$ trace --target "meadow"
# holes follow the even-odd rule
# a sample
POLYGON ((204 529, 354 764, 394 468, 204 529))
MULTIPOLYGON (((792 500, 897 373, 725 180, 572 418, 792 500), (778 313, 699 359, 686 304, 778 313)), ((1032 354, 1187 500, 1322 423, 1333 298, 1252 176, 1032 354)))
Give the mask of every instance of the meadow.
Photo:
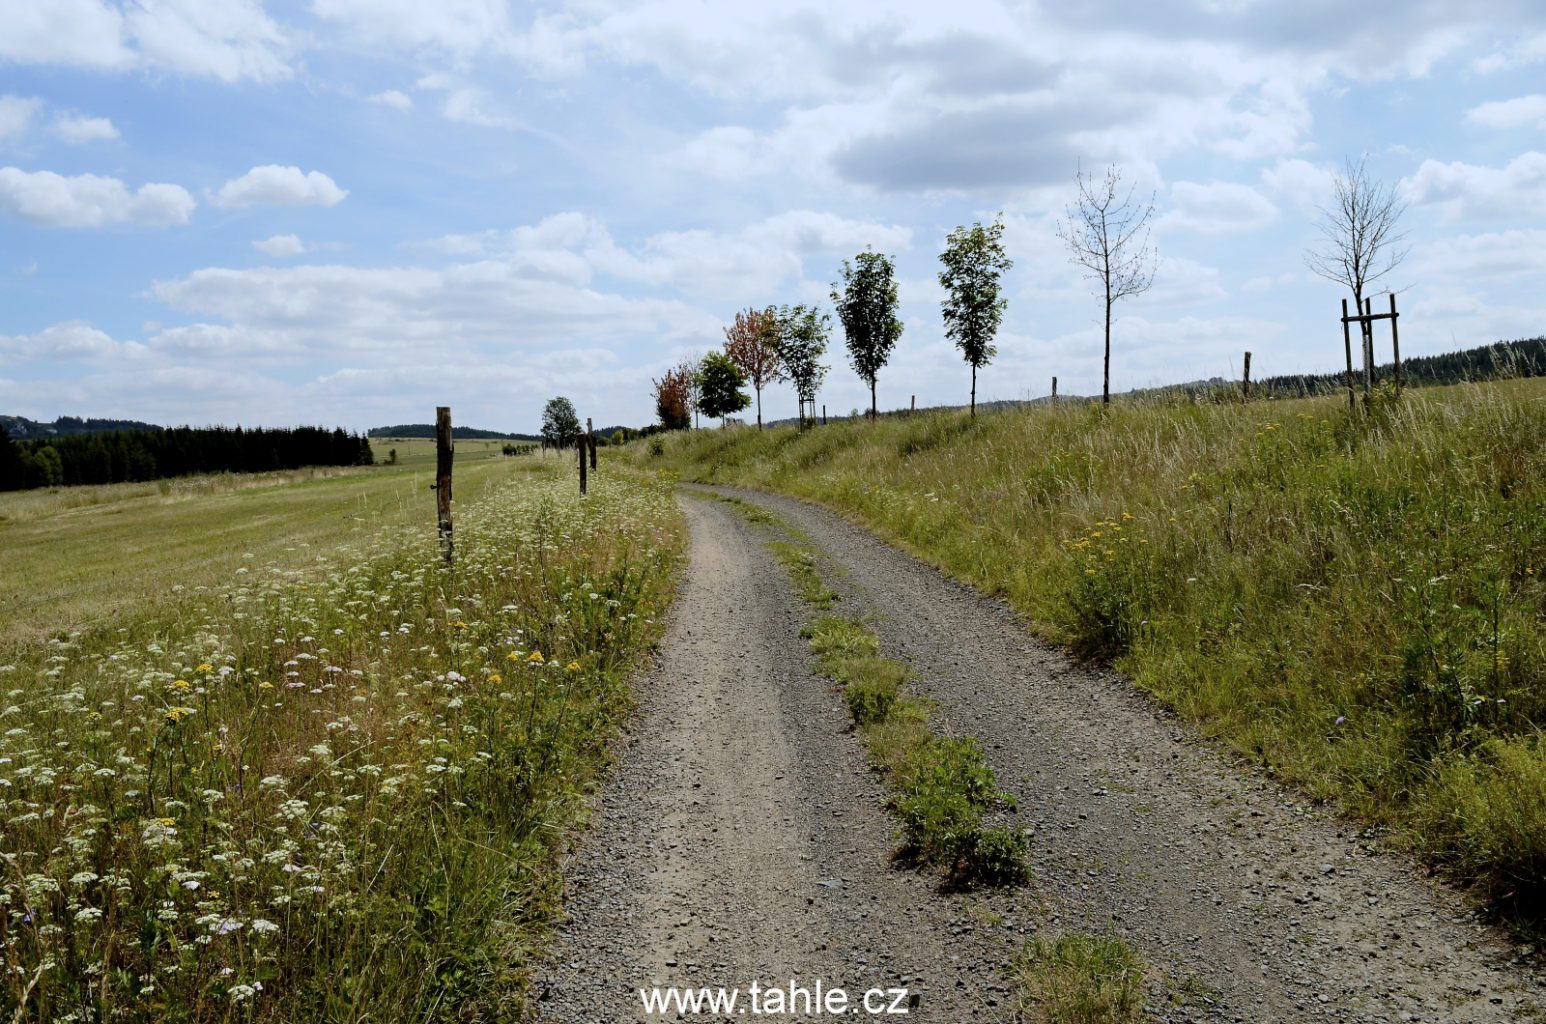
POLYGON ((809 429, 711 429, 673 434, 662 446, 632 445, 632 458, 690 479, 773 489, 823 504, 1024 612, 1030 627, 1082 657, 1109 662, 1219 743, 1448 869, 1523 929, 1538 928, 1546 893, 1546 504, 1546 381, 1526 380, 1377 395, 1370 409, 1351 412, 1341 398, 1215 403, 1160 401, 1020 409, 970 417, 954 410, 809 429))
MULTIPOLYGON (((630 704, 626 679, 657 635, 685 542, 680 515, 666 486, 620 468, 598 474, 585 501, 557 459, 465 459, 479 442, 457 442, 457 562, 447 567, 435 542, 425 462, 412 450, 394 467, 263 480, 180 482, 165 490, 23 496, 0 528, 8 570, 19 564, 54 586, 0 652, 0 1018, 18 1021, 358 1021, 510 1019, 523 1001, 524 970, 557 905, 556 855, 585 815, 587 791, 630 704), (86 551, 118 582, 77 588, 54 563, 86 551)), ((7 571, 6 601, 24 587, 7 571)))

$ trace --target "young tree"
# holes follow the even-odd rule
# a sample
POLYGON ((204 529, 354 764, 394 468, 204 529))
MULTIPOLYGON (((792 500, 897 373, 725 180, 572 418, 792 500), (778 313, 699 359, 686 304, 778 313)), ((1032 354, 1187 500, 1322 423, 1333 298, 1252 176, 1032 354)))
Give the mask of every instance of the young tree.
POLYGON ((668 369, 661 379, 652 381, 660 423, 665 429, 672 430, 684 429, 690 426, 690 380, 694 375, 692 371, 681 366, 668 369))
POLYGON ((1008 301, 1000 293, 1000 276, 1014 266, 1004 251, 1002 240, 1004 228, 1001 218, 996 218, 992 225, 985 227, 979 222, 969 228, 962 226, 951 232, 940 258, 944 268, 939 274, 939 281, 948 293, 941 305, 947 335, 963 353, 971 368, 971 415, 975 415, 977 369, 988 364, 997 353, 993 340, 1000 325, 1008 301))
POLYGON ((1083 268, 1096 284, 1095 295, 1104 299, 1105 326, 1103 389, 1103 404, 1109 404, 1112 308, 1118 300, 1144 293, 1152 285, 1157 257, 1149 242, 1149 223, 1154 203, 1134 204, 1132 187, 1119 198, 1121 170, 1109 166, 1101 183, 1081 171, 1077 174, 1078 196, 1076 206, 1066 210, 1066 221, 1058 226, 1058 235, 1070 249, 1070 261, 1083 268))
POLYGON ((677 369, 682 375, 686 385, 688 406, 693 416, 693 427, 697 428, 701 402, 701 358, 685 360, 679 363, 677 369))
POLYGON ((788 379, 777 349, 777 319, 773 309, 760 310, 750 308, 736 314, 733 325, 725 328, 725 353, 741 371, 756 393, 757 418, 758 430, 762 429, 760 397, 764 385, 788 379))
MULTIPOLYGON (((1321 244, 1305 252, 1305 262, 1313 273, 1348 288, 1354 297, 1355 313, 1362 315, 1365 288, 1397 267, 1410 251, 1402 244, 1406 235, 1397 231, 1398 223, 1406 208, 1393 185, 1370 178, 1363 158, 1356 164, 1349 158, 1335 179, 1332 205, 1321 208, 1321 244)), ((1367 321, 1360 323, 1366 378, 1373 366, 1372 324, 1367 321)))
POLYGON ((781 360, 789 379, 793 382, 800 405, 802 429, 804 425, 804 403, 813 402, 829 368, 819 361, 827 349, 830 333, 830 316, 817 307, 801 305, 779 307, 776 314, 776 342, 781 360))
POLYGON ((722 420, 731 414, 747 408, 751 403, 751 398, 739 389, 747 383, 744 374, 727 355, 721 352, 712 352, 703 357, 698 375, 701 389, 700 406, 702 413, 722 420))
POLYGON ((831 297, 844 330, 852 367, 859 376, 869 384, 872 402, 870 413, 872 421, 877 416, 876 379, 901 335, 904 326, 897 315, 898 295, 892 259, 882 254, 867 251, 858 255, 853 262, 843 261, 841 281, 834 283, 831 297))
POLYGON ((544 409, 542 422, 541 435, 545 443, 559 449, 567 448, 578 441, 582 433, 580 424, 573 404, 565 397, 560 396, 549 400, 544 409))

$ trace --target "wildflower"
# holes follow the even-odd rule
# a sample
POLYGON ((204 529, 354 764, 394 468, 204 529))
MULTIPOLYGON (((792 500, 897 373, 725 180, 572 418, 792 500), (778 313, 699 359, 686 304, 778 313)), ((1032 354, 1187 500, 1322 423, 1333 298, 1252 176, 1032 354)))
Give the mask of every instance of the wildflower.
POLYGON ((265 681, 260 683, 258 688, 261 690, 272 690, 275 686, 270 682, 265 681))
POLYGON ((198 665, 195 671, 207 673, 213 671, 213 664, 206 662, 198 665))
POLYGON ((528 663, 537 664, 542 664, 545 660, 540 650, 534 650, 526 659, 528 663))
POLYGON ((181 706, 175 706, 167 709, 164 714, 165 719, 173 724, 179 722, 184 718, 195 713, 195 709, 181 706))
POLYGON ((191 688, 191 684, 185 679, 178 678, 168 685, 168 689, 174 691, 184 691, 191 688))
POLYGON ((577 672, 581 670, 581 666, 578 661, 572 661, 566 666, 567 671, 573 672, 577 672))
POLYGON ((278 932, 280 929, 279 925, 264 919, 255 919, 250 923, 249 927, 252 932, 263 934, 278 932))
POLYGON ((497 672, 491 672, 487 678, 487 682, 494 684, 498 684, 503 682, 501 674, 497 672))
POLYGON ((514 662, 519 660, 522 652, 518 651, 511 651, 506 656, 506 660, 514 662))

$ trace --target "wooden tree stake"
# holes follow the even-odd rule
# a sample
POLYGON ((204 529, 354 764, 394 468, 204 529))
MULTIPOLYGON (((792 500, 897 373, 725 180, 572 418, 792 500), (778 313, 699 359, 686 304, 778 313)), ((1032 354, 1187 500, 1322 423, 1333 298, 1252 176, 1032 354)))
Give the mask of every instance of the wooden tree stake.
POLYGON ((588 483, 587 474, 588 464, 587 451, 588 447, 583 436, 577 440, 576 448, 578 457, 579 479, 580 493, 583 498, 588 492, 588 483))
POLYGON ((1244 401, 1249 401, 1250 393, 1250 381, 1251 351, 1245 351, 1244 358, 1242 388, 1242 397, 1244 401))
POLYGON ((1342 303, 1345 353, 1346 357, 1346 377, 1348 392, 1348 399, 1350 411, 1355 407, 1354 371, 1351 350, 1349 319, 1347 311, 1348 307, 1347 300, 1343 298, 1342 303))
POLYGON ((1058 379, 1055 374, 1051 379, 1051 403, 1053 406, 1057 406, 1058 394, 1058 379))
POLYGON ((586 442, 589 453, 589 465, 591 470, 595 471, 597 467, 597 445, 591 418, 587 416, 587 433, 586 442))
POLYGON ((436 430, 436 479, 434 487, 437 492, 438 530, 446 562, 451 564, 454 554, 452 508, 452 491, 453 443, 450 407, 437 407, 436 430))
POLYGON ((1398 314, 1396 308, 1396 297, 1393 291, 1389 295, 1389 314, 1391 322, 1394 364, 1395 384, 1398 393, 1403 386, 1401 357, 1399 349, 1398 314))

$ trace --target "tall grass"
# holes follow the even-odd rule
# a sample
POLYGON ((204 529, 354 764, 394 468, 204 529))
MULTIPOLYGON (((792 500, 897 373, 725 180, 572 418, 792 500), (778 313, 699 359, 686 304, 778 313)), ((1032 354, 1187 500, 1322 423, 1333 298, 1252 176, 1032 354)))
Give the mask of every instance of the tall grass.
POLYGON ((380 540, 377 554, 305 570, 243 568, 210 593, 113 629, 22 648, 0 675, 0 1018, 18 1021, 406 1021, 510 1019, 526 954, 552 906, 554 850, 583 810, 584 791, 628 702, 625 678, 667 600, 683 534, 668 491, 607 474, 582 503, 565 476, 531 474, 458 512, 458 562, 447 568, 423 531, 380 540))
POLYGON ((1411 392, 1354 413, 1336 399, 1197 405, 1186 403, 1020 410, 972 418, 951 412, 794 430, 707 430, 674 436, 656 463, 673 466, 686 478, 771 488, 823 503, 1028 613, 1039 631, 1085 656, 1108 660, 1219 741, 1361 817, 1391 829, 1416 849, 1477 883, 1498 906, 1537 915, 1546 902, 1546 629, 1546 386, 1537 380, 1411 392))

